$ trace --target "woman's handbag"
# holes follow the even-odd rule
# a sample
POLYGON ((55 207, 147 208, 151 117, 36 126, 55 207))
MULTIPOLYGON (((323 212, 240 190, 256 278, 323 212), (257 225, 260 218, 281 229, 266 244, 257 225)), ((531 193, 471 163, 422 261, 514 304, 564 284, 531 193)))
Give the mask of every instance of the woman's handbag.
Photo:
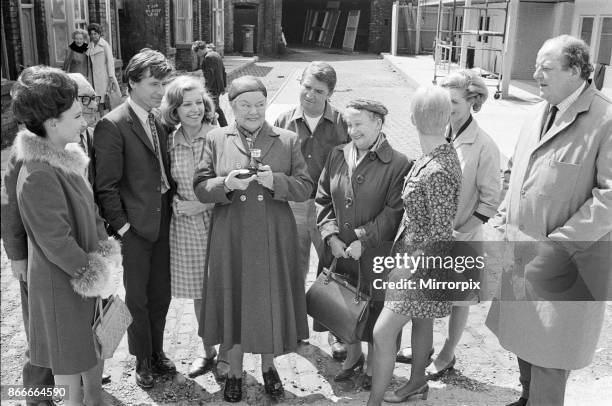
POLYGON ((360 290, 361 286, 361 271, 359 267, 358 278, 358 284, 356 288, 342 276, 334 272, 338 258, 334 258, 329 269, 325 268, 310 287, 306 295, 307 307, 307 313, 345 343, 350 344, 360 341, 368 318, 371 296, 363 294, 360 290))
POLYGON ((94 337, 94 345, 98 359, 108 359, 112 357, 128 327, 132 322, 132 317, 125 303, 120 299, 118 295, 113 295, 108 300, 105 306, 102 308, 102 300, 99 296, 96 301, 96 309, 95 320, 92 328, 94 337))

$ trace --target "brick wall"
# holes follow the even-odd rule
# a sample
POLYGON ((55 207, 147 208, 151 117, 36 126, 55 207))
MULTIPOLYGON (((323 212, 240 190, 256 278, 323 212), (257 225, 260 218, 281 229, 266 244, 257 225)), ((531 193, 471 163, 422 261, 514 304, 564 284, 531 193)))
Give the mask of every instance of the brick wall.
POLYGON ((2 135, 0 144, 2 149, 12 144, 12 143, 17 131, 17 125, 11 107, 11 103, 10 90, 15 82, 13 81, 2 79, 1 86, 1 127, 2 135))
POLYGON ((267 55, 277 55, 278 51, 278 44, 280 41, 280 37, 282 18, 282 0, 234 0, 230 2, 225 2, 224 16, 225 20, 225 36, 224 40, 225 44, 225 52, 240 52, 234 48, 234 30, 241 30, 241 27, 234 27, 234 6, 241 3, 256 4, 258 16, 257 17, 256 37, 257 45, 256 53, 267 55))
POLYGON ((175 67, 178 70, 191 71, 192 65, 192 59, 191 44, 176 44, 175 67))
POLYGON ((2 22, 6 44, 8 60, 9 70, 8 74, 11 79, 16 79, 19 73, 19 66, 22 62, 22 54, 20 29, 18 9, 18 4, 17 0, 10 0, 6 1, 1 1, 2 13, 2 22))
POLYGON ((388 51, 390 48, 391 36, 392 0, 374 0, 371 5, 370 12, 368 51, 376 53, 388 51))

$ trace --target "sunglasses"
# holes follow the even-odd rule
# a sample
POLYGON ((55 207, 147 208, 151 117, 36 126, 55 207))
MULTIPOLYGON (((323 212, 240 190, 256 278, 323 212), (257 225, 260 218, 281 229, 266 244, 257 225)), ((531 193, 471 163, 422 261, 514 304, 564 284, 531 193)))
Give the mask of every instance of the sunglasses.
POLYGON ((88 106, 94 101, 99 104, 101 100, 101 96, 78 96, 78 97, 80 101, 83 106, 88 106))

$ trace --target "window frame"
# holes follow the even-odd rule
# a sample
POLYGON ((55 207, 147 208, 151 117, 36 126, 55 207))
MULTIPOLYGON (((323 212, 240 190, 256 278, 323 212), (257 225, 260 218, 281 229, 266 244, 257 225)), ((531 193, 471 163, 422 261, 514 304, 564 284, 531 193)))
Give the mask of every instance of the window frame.
POLYGON ((191 44, 193 41, 193 4, 192 0, 174 0, 174 24, 175 44, 191 44), (179 23, 181 20, 184 25, 185 36, 183 40, 179 34, 179 23), (183 15, 179 16, 179 4, 186 5, 188 10, 182 10, 184 11, 183 15))

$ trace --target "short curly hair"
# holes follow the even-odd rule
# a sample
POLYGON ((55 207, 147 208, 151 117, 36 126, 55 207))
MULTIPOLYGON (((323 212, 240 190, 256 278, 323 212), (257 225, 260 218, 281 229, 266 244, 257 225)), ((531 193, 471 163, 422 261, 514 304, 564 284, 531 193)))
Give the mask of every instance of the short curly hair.
POLYGON ((575 67, 580 71, 580 77, 584 80, 588 80, 594 69, 590 61, 590 52, 589 47, 584 40, 568 35, 562 35, 546 40, 541 48, 548 46, 559 45, 562 59, 562 65, 565 70, 575 67))
POLYGON ((76 35, 81 34, 86 43, 89 39, 89 35, 87 31, 79 28, 72 32, 71 37, 74 41, 76 36, 76 35))
POLYGON ((474 112, 478 112, 488 97, 488 90, 484 81, 479 74, 472 70, 464 69, 452 73, 442 78, 439 85, 444 88, 464 90, 464 98, 469 101, 473 100, 472 108, 474 112))
POLYGON ((182 75, 176 77, 167 87, 160 108, 163 121, 169 126, 173 127, 179 124, 180 122, 177 112, 177 108, 183 103, 183 97, 186 91, 199 90, 202 96, 205 108, 205 113, 203 118, 203 122, 212 122, 215 111, 215 105, 213 99, 206 90, 202 79, 191 75, 182 75))
POLYGON ((78 97, 78 87, 76 82, 60 69, 42 65, 25 68, 11 89, 12 105, 12 110, 17 121, 25 125, 28 130, 41 137, 46 137, 46 132, 43 125, 46 120, 59 117, 62 113, 70 109, 78 97))

